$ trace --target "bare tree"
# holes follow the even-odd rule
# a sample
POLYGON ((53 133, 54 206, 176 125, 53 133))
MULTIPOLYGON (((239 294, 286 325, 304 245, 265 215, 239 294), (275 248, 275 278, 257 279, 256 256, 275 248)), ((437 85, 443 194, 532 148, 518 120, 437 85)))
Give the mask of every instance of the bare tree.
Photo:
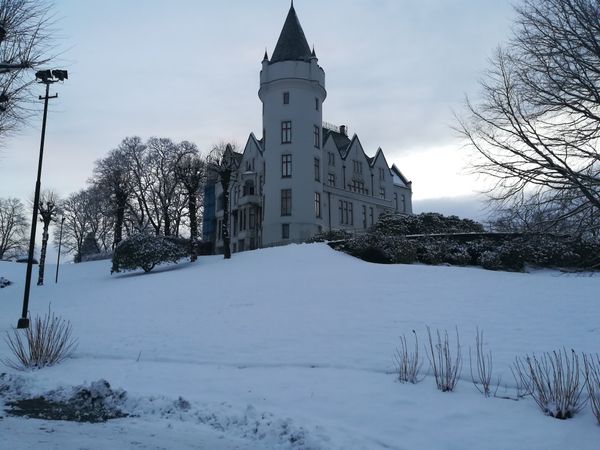
POLYGON ((0 136, 14 131, 32 115, 33 111, 31 103, 33 98, 30 91, 34 81, 31 70, 46 64, 51 58, 53 24, 54 20, 51 11, 51 3, 44 0, 0 0, 0 136))
POLYGON ((190 257, 191 261, 197 261, 198 221, 197 213, 199 196, 206 180, 206 163, 198 154, 197 146, 185 141, 178 145, 189 148, 182 151, 185 155, 179 162, 176 168, 176 176, 185 189, 187 195, 189 216, 190 236, 190 257))
POLYGON ((27 239, 28 223, 25 214, 25 209, 22 203, 17 198, 0 198, 0 260, 10 255, 18 253, 25 250, 27 246, 27 239))
POLYGON ((49 235, 49 227, 52 221, 56 220, 56 216, 58 211, 58 199, 56 195, 53 191, 44 191, 40 197, 38 205, 38 211, 40 216, 40 220, 43 225, 42 243, 40 255, 40 259, 38 269, 38 278, 37 285, 43 285, 44 279, 45 262, 49 235))
POLYGON ((231 256, 229 226, 229 198, 232 179, 238 166, 238 162, 235 151, 237 147, 235 144, 229 144, 221 143, 213 146, 208 158, 208 170, 214 173, 218 178, 222 188, 223 194, 223 210, 224 214, 222 224, 222 236, 224 244, 224 258, 230 260, 231 256))
POLYGON ((492 60, 492 66, 482 82, 482 100, 478 104, 467 100, 468 118, 459 119, 459 130, 478 156, 472 167, 475 172, 487 175, 496 181, 490 193, 495 201, 512 203, 513 207, 538 201, 542 205, 561 204, 567 208, 551 218, 555 221, 565 220, 571 217, 598 217, 600 209, 600 154, 598 150, 600 125, 600 2, 584 0, 525 0, 523 6, 517 8, 517 25, 513 38, 505 48, 499 49, 492 60))

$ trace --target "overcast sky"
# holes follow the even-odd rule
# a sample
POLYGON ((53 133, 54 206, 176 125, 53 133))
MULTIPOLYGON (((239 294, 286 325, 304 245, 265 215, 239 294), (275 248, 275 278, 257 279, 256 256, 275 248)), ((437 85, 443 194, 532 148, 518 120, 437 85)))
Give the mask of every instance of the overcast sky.
MULTIPOLYGON (((260 66, 265 46, 271 55, 289 8, 288 0, 272 0, 212 2, 201 0, 55 0, 61 58, 53 68, 68 68, 70 79, 63 85, 53 85, 51 92, 59 92, 59 99, 51 101, 42 184, 64 195, 83 187, 96 161, 128 135, 157 136, 191 140, 203 151, 222 140, 231 140, 243 145, 251 131, 261 136, 261 105, 257 95, 260 66)), ((412 180, 416 210, 437 208, 442 212, 475 215, 472 195, 482 188, 481 182, 462 173, 466 155, 453 129, 453 110, 460 112, 465 94, 477 96, 478 82, 494 49, 508 38, 514 16, 510 0, 296 0, 295 7, 309 43, 315 45, 320 64, 326 72, 328 97, 324 105, 324 121, 347 125, 351 134, 357 133, 367 153, 373 155, 381 145, 390 163, 394 163, 412 180), (439 200, 451 196, 453 201, 439 200)), ((0 150, 0 196, 27 198, 33 193, 41 120, 37 120, 0 150)))

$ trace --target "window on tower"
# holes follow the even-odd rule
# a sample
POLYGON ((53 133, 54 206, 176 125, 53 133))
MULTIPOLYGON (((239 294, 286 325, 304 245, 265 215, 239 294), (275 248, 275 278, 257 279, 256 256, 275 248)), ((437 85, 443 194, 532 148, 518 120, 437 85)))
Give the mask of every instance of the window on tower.
POLYGON ((315 181, 320 181, 320 159, 318 158, 314 158, 314 173, 315 181))
POLYGON ((292 142, 292 122, 290 121, 282 121, 281 124, 281 143, 284 144, 288 144, 292 142))
POLYGON ((315 105, 316 111, 319 111, 320 107, 320 102, 318 98, 315 98, 315 105))
POLYGON ((289 104, 290 96, 289 92, 284 92, 283 95, 283 104, 289 104))
POLYGON ((320 148, 321 143, 320 142, 320 127, 316 125, 314 127, 314 144, 315 148, 320 148))
POLYGON ((290 178, 292 175, 292 155, 288 154, 286 155, 282 155, 282 178, 290 178))
POLYGON ((292 212, 292 194, 291 189, 284 189, 282 190, 281 191, 281 216, 291 216, 292 212))

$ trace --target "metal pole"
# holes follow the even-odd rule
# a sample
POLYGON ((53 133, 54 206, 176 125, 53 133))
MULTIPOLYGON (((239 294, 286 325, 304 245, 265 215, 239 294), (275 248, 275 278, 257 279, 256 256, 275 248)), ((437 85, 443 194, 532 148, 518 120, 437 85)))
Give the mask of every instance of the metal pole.
POLYGON ((56 268, 55 285, 58 281, 58 278, 60 262, 61 254, 62 241, 63 229, 65 218, 63 217, 61 221, 61 224, 59 238, 59 244, 58 249, 57 264, 56 268))
POLYGON ((28 257, 23 304, 22 315, 17 324, 17 328, 28 328, 29 324, 28 311, 29 299, 34 252, 39 201, 41 181, 41 177, 45 136, 46 125, 50 83, 46 83, 46 92, 44 98, 44 108, 40 146, 38 166, 37 176, 33 207, 33 212, 28 257))

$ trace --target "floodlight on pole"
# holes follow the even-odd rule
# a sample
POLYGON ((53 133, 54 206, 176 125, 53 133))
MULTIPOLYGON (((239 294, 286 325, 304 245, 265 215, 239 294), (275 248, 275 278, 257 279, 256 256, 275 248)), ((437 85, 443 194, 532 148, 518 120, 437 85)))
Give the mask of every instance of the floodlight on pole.
POLYGON ((58 97, 58 93, 52 96, 49 95, 49 88, 51 84, 68 79, 68 74, 66 70, 39 70, 35 75, 39 83, 46 85, 45 96, 39 96, 39 100, 44 100, 44 107, 40 145, 37 174, 33 207, 33 213, 29 246, 26 275, 22 314, 18 321, 17 328, 29 328, 29 320, 28 315, 30 288, 35 244, 35 240, 40 193, 42 168, 48 106, 48 101, 58 97))

